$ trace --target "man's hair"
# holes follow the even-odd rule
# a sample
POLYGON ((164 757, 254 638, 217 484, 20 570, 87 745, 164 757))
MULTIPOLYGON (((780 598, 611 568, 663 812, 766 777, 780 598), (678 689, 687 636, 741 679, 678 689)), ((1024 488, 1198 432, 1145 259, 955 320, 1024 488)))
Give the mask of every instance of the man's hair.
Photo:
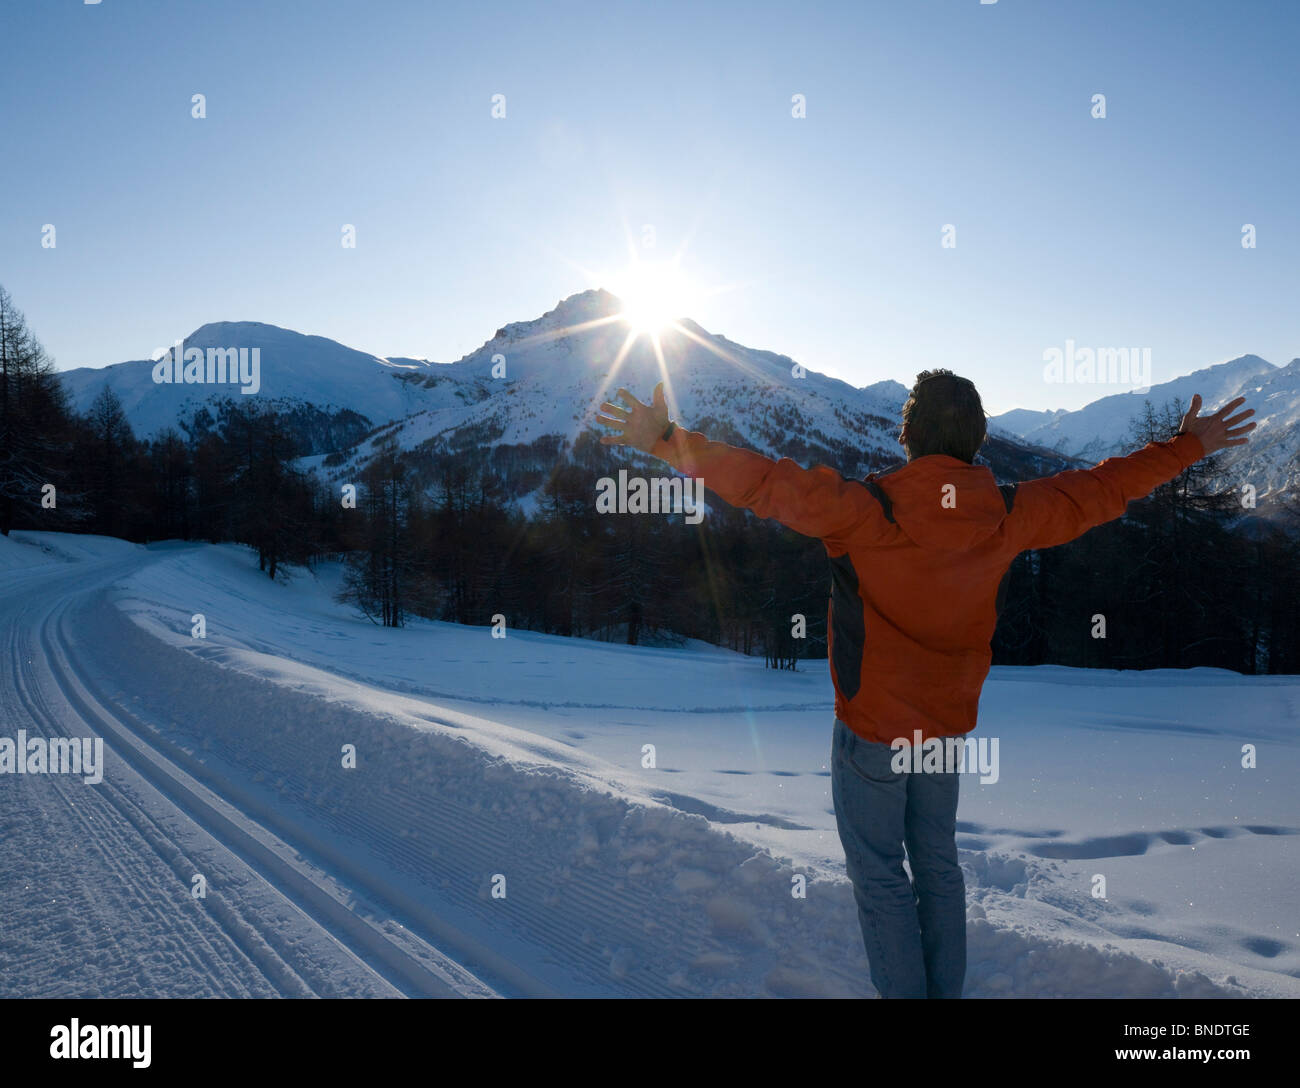
POLYGON ((906 449, 911 459, 933 454, 943 454, 971 463, 986 436, 986 420, 980 396, 973 383, 944 368, 920 372, 903 408, 902 419, 907 429, 906 449))

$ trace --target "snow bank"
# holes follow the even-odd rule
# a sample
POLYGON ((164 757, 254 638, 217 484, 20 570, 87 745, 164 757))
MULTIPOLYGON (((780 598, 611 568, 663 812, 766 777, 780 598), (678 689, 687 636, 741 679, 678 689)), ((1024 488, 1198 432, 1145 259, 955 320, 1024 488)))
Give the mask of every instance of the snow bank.
MULTIPOLYGON (((542 643, 561 653, 583 687, 658 684, 678 726, 665 742, 712 752, 697 707, 719 697, 717 685, 662 687, 693 655, 532 637, 510 642, 511 683, 496 669, 497 705, 485 696, 454 710, 445 700, 383 690, 337 674, 403 671, 393 648, 435 636, 448 657, 447 630, 385 632, 347 619, 309 578, 287 588, 231 568, 231 550, 203 549, 175 555, 134 577, 119 596, 135 623, 106 607, 88 619, 120 700, 231 780, 250 783, 290 814, 311 841, 339 844, 431 909, 549 978, 558 992, 577 994, 863 996, 871 994, 851 896, 833 834, 824 776, 810 767, 799 803, 770 801, 800 777, 756 778, 750 770, 721 767, 709 789, 665 790, 663 770, 642 772, 602 753, 627 749, 627 724, 560 698, 548 709, 520 696, 518 676, 542 643), (188 638, 189 614, 206 608, 219 633, 204 641, 188 638), (757 816, 738 803, 761 793, 769 800, 757 816), (358 767, 342 770, 341 750, 356 744, 358 767), (290 658, 334 659, 336 670, 302 664, 290 658), (625 652, 615 676, 608 676, 610 650, 625 652), (807 898, 791 896, 796 876, 807 879, 807 898), (493 898, 494 879, 503 877, 505 898, 493 898), (604 727, 608 747, 587 742, 604 727)), ((1258 958, 1232 952, 1232 941, 1271 941, 1276 911, 1214 941, 1155 931, 1154 908, 1131 895, 1097 903, 1087 893, 1088 874, 1103 863, 1125 889, 1139 882, 1122 869, 1125 862, 1175 865, 1186 849, 1234 849, 1236 873, 1256 864, 1242 848, 1261 849, 1294 880, 1287 827, 1269 824, 1118 836, 1119 852, 1086 835, 1081 814, 1098 810, 1091 788, 1071 769, 1079 796, 1057 811, 1037 787, 998 796, 1003 820, 1031 801, 1035 817, 1014 834, 1003 824, 963 819, 959 837, 971 912, 968 996, 1113 996, 1300 995, 1285 941, 1258 958), (1259 969, 1248 958, 1276 959, 1279 970, 1259 969), (1074 821, 1070 832, 1049 825, 1063 814, 1074 821)), ((1080 729, 1123 733, 1130 764, 1134 740, 1165 754, 1170 735, 1159 721, 1104 714, 1095 684, 1080 729)), ((1061 739, 1030 723, 1045 751, 1024 747, 1037 775, 1062 759, 1061 739)), ((770 709, 809 677, 768 677, 775 687, 747 698, 770 709)), ((819 736, 813 758, 825 767, 825 710, 792 701, 793 717, 808 716, 819 736)), ((1202 674, 1198 703, 1238 698, 1202 674)), ((1132 697, 1159 703, 1178 678, 1162 677, 1132 697)), ((993 811, 979 791, 963 801, 963 816, 993 811)), ((1183 877, 1161 876, 1157 893, 1174 903, 1183 877)), ((477 629, 459 629, 461 658, 475 659, 464 639, 487 637, 477 629)), ((992 703, 1029 683, 1020 669, 992 703)), ((643 701, 618 713, 659 715, 643 701)), ((1049 700, 1035 692, 1029 705, 1044 712, 1049 700)), ((1183 933, 1191 927, 1164 906, 1183 933)))
POLYGON ((115 538, 92 535, 23 531, 19 530, 11 533, 8 537, 0 536, 0 571, 19 570, 56 563, 91 561, 117 558, 139 550, 141 546, 115 538))

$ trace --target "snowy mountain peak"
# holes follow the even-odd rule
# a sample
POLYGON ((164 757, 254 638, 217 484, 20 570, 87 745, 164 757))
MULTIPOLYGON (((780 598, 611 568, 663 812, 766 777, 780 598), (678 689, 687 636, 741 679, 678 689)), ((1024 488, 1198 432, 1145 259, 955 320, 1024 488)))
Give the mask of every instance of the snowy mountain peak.
POLYGON ((298 336, 302 334, 272 324, 253 321, 217 321, 207 323, 190 333, 185 339, 186 344, 201 345, 234 345, 240 340, 262 339, 282 335, 298 336))
POLYGON ((322 336, 307 334, 267 323, 251 321, 220 321, 203 324, 185 339, 185 347, 259 348, 264 359, 272 355, 284 366, 295 366, 309 357, 314 368, 324 365, 371 365, 384 362, 381 357, 354 349, 322 336))
MULTIPOLYGON (((258 373, 257 397, 287 411, 304 404, 329 417, 342 412, 358 418, 352 429, 401 417, 413 408, 413 393, 408 382, 397 380, 411 369, 329 339, 255 321, 219 321, 202 325, 184 339, 185 350, 232 349, 256 354, 258 373)), ((136 433, 146 438, 170 427, 186 427, 206 409, 212 413, 220 401, 250 402, 236 382, 159 382, 155 375, 155 359, 139 359, 100 369, 80 368, 64 372, 62 378, 77 411, 85 411, 104 386, 112 384, 136 433)), ((156 357, 173 349, 170 343, 153 348, 156 357)))
POLYGON ((1278 369, 1275 365, 1254 354, 1246 354, 1230 359, 1195 372, 1193 376, 1202 375, 1213 375, 1217 378, 1221 375, 1232 373, 1239 373, 1244 377, 1248 375, 1268 373, 1278 369))
POLYGON ((603 288, 594 288, 577 293, 559 301, 553 309, 532 320, 511 323, 497 330, 494 339, 513 341, 548 332, 554 333, 582 327, 593 321, 616 318, 623 310, 623 303, 619 298, 603 288))
POLYGON ((892 380, 885 380, 861 387, 861 391, 868 394, 885 403, 891 403, 896 402, 901 407, 908 397, 910 391, 908 387, 899 382, 892 380))
POLYGON ((990 419, 991 428, 1072 457, 1093 462, 1128 450, 1135 440, 1132 426, 1148 401, 1157 410, 1177 402, 1185 408, 1196 393, 1203 397, 1203 412, 1211 412, 1236 397, 1246 397, 1246 406, 1255 409, 1257 428, 1248 445, 1221 455, 1216 464, 1235 479, 1249 479, 1262 497, 1294 488, 1300 468, 1295 457, 1300 418, 1300 360, 1281 368, 1254 354, 1244 354, 1143 389, 1104 396, 1075 411, 1038 412, 1016 409, 990 419))

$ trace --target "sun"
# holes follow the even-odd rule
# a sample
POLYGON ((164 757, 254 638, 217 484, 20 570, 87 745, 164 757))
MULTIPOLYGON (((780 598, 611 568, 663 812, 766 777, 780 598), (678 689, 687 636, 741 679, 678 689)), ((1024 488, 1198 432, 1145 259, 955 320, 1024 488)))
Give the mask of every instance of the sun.
POLYGON ((635 261, 615 281, 613 292, 624 303, 621 316, 634 333, 656 337, 689 312, 696 297, 695 287, 674 262, 655 262, 635 261))

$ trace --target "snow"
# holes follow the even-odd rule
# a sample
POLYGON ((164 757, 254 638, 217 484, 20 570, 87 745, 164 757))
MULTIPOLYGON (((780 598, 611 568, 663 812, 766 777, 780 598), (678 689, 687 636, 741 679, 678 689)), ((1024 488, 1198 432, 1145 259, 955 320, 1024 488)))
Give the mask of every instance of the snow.
POLYGON ((139 545, 114 538, 92 535, 78 535, 55 533, 34 533, 15 531, 7 536, 0 536, 0 572, 22 570, 52 564, 121 557, 142 549, 139 545))
MULTIPOLYGON (((84 593, 70 642, 86 684, 107 704, 127 708, 150 749, 161 747, 181 772, 231 804, 227 819, 273 830, 318 865, 317 883, 365 887, 470 969, 474 983, 501 993, 866 996, 871 991, 831 809, 827 769, 832 713, 826 663, 808 663, 792 675, 718 648, 645 649, 519 632, 494 640, 488 629, 422 621, 397 631, 374 627, 331 599, 339 571, 299 572, 288 586, 270 583, 240 546, 166 546, 143 549, 74 537, 81 553, 121 572, 110 597, 84 593), (358 769, 340 771, 339 751, 357 745, 358 769), (207 617, 207 639, 189 636, 194 613, 207 617), (807 899, 791 898, 793 875, 807 876, 807 899), (491 897, 494 875, 506 877, 506 899, 491 897), (655 745, 656 767, 641 766, 645 744, 655 745)), ((1300 942, 1293 907, 1300 864, 1293 825, 1300 681, 1290 677, 1243 678, 1217 669, 1127 673, 995 668, 982 698, 980 735, 1000 738, 1000 780, 964 779, 958 832, 971 916, 967 996, 1300 994, 1300 942), (1259 770, 1240 769, 1241 744, 1258 745, 1259 770), (1106 877, 1107 899, 1092 898, 1094 874, 1106 877)), ((68 537, 25 533, 35 545, 69 551, 68 537)))
MULTIPOLYGON (((399 631, 374 627, 331 599, 341 573, 332 565, 272 584, 243 547, 168 543, 144 548, 108 539, 19 532, 0 540, 0 581, 16 681, 4 687, 6 721, 105 739, 107 775, 99 788, 37 775, 0 778, 0 817, 11 859, 0 883, 4 993, 79 996, 326 994, 868 996, 872 994, 829 798, 830 684, 824 661, 781 673, 719 647, 647 648, 421 621, 399 631), (188 894, 195 871, 212 883, 206 901, 188 894), (96 831, 78 851, 57 846, 88 826, 96 831), (190 637, 194 614, 205 615, 207 638, 190 637), (355 744, 357 768, 343 770, 341 752, 355 744), (792 897, 793 877, 806 877, 807 898, 792 897)), ((978 736, 999 738, 998 782, 963 778, 958 842, 968 890, 969 996, 1300 996, 1295 803, 1300 677, 1243 677, 1217 669, 1099 672, 1043 667, 994 669, 983 695, 978 736), (1258 770, 1240 767, 1245 743, 1258 748, 1258 770), (1106 878, 1106 899, 1091 895, 1096 875, 1106 878)))

